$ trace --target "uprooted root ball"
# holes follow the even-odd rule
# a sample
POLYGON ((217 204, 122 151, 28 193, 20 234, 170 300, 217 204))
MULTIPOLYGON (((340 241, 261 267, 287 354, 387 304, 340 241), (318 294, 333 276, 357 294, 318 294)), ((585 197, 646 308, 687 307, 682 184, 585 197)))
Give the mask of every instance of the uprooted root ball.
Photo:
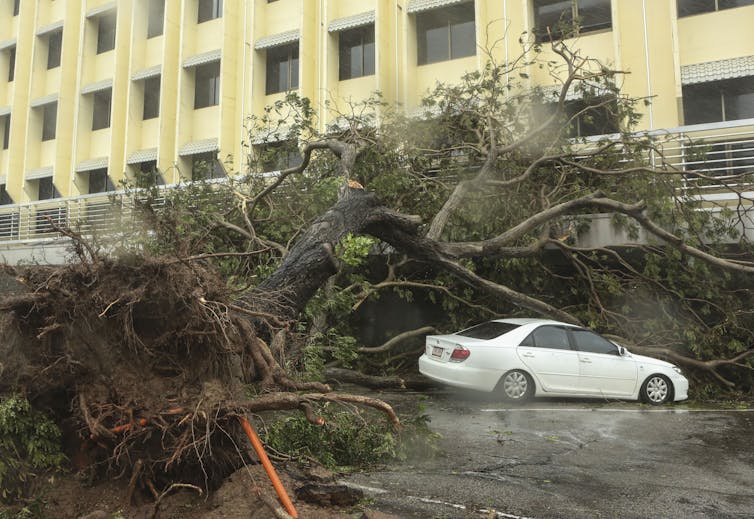
MULTIPOLYGON (((69 453, 77 467, 131 477, 131 493, 138 486, 157 496, 160 488, 177 481, 212 488, 244 461, 245 453, 236 416, 253 407, 244 395, 244 385, 254 383, 263 390, 328 389, 321 384, 296 384, 284 374, 264 341, 257 337, 253 312, 233 304, 226 286, 215 270, 201 262, 187 262, 157 258, 129 258, 116 261, 99 258, 62 267, 15 269, 6 268, 5 278, 14 277, 20 288, 1 300, 3 336, 0 346, 0 393, 22 392, 36 405, 51 411, 67 436, 69 453)), ((280 394, 285 408, 297 408, 296 393, 268 393, 266 407, 275 408, 273 395, 280 394)))

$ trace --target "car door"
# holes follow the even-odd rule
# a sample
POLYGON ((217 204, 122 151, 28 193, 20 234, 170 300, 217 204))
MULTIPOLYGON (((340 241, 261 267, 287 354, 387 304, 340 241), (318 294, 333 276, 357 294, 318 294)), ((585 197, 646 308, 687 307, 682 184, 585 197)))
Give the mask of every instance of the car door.
POLYGON ((613 396, 629 396, 634 392, 637 378, 637 369, 635 361, 629 356, 621 356, 616 345, 594 332, 584 329, 571 329, 570 332, 578 352, 579 366, 579 387, 585 394, 613 396))
POLYGON ((567 332, 564 327, 549 325, 537 327, 517 348, 517 354, 522 362, 536 378, 544 391, 566 393, 578 391, 579 366, 578 353, 571 348, 567 332))

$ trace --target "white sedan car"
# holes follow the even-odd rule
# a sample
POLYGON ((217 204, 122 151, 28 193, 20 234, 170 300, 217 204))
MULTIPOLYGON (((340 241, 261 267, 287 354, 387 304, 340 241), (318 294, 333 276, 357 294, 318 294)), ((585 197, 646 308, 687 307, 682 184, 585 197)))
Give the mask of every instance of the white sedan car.
POLYGON ((453 334, 427 336, 425 353, 419 359, 419 371, 431 379, 452 386, 500 394, 503 399, 510 401, 523 401, 533 396, 592 397, 642 400, 653 405, 688 399, 688 381, 677 366, 661 360, 634 354, 594 332, 571 324, 541 319, 501 319, 484 323, 453 334))

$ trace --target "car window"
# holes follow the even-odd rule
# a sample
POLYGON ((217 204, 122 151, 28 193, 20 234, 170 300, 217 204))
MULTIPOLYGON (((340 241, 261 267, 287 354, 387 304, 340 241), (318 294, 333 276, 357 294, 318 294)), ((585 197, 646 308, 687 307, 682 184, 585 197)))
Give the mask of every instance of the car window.
POLYGON ((525 346, 533 346, 539 348, 545 348, 571 350, 567 333, 564 329, 554 326, 541 326, 534 330, 521 344, 525 346))
POLYGON ((496 321, 490 321, 472 327, 456 333, 456 335, 478 339, 489 340, 500 336, 519 327, 520 325, 496 321))
POLYGON ((618 348, 612 343, 601 336, 591 331, 582 329, 575 329, 571 330, 578 350, 585 352, 595 353, 610 354, 618 355, 618 348))

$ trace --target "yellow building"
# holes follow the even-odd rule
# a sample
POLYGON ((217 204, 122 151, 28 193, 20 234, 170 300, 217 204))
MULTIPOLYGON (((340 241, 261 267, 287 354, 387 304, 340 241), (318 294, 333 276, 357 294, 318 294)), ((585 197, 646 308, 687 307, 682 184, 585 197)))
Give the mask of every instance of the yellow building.
MULTIPOLYGON (((454 81, 465 72, 483 66, 489 42, 497 42, 491 52, 500 63, 519 54, 521 33, 554 25, 562 16, 580 21, 580 35, 572 42, 585 53, 628 73, 622 87, 628 95, 652 98, 642 121, 644 129, 717 136, 721 170, 754 165, 754 40, 749 32, 754 25, 754 0, 94 0, 0 0, 0 186, 3 203, 20 205, 40 200, 74 197, 111 190, 134 171, 160 169, 167 184, 194 178, 196 160, 221 160, 203 176, 222 176, 226 171, 244 170, 244 121, 292 89, 311 99, 320 112, 322 129, 336 116, 324 108, 326 100, 337 104, 364 98, 377 89, 410 112, 436 80, 454 81)), ((534 73, 531 81, 551 81, 534 73)))

